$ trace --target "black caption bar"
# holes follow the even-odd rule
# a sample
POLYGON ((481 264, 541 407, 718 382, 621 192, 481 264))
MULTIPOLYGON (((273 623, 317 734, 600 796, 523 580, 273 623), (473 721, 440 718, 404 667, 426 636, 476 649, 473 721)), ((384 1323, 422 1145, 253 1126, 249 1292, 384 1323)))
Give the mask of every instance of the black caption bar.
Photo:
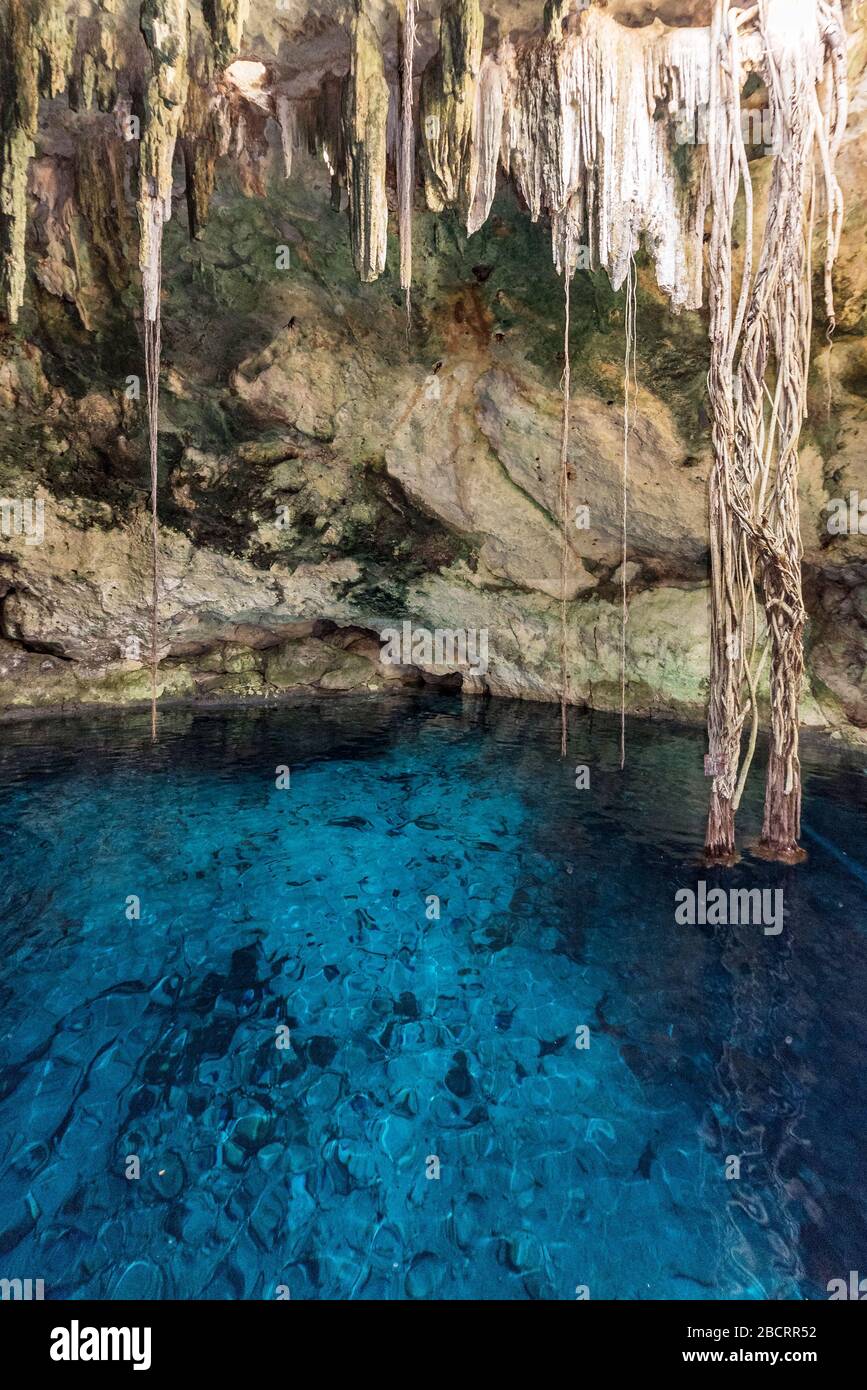
MULTIPOLYGON (((504 1304, 444 1303, 418 1313, 404 1304, 353 1303, 349 1306, 286 1300, 270 1302, 4 1302, 0 1309, 5 1364, 13 1357, 17 1375, 36 1373, 54 1378, 131 1375, 140 1381, 185 1373, 256 1376, 282 1364, 288 1372, 302 1355, 309 1375, 319 1347, 323 1369, 332 1378, 345 1355, 349 1369, 358 1369, 359 1355, 389 1357, 402 1333, 418 1334, 421 1315, 425 1338, 424 1367, 430 1372, 440 1352, 444 1375, 454 1369, 453 1331, 461 1336, 461 1362, 466 1372, 466 1348, 475 1345, 474 1362, 486 1376, 518 1337, 527 1355, 543 1350, 546 1362, 552 1353, 551 1339, 563 1336, 562 1352, 583 1365, 590 1354, 612 1371, 668 1372, 675 1368, 760 1366, 772 1371, 798 1365, 826 1373, 852 1364, 864 1342, 865 1311, 839 1302, 578 1302, 559 1305, 558 1313, 520 1312, 521 1326, 515 1325, 513 1304, 502 1336, 491 1335, 504 1304)), ((413 1371, 403 1349, 404 1373, 413 1371)))

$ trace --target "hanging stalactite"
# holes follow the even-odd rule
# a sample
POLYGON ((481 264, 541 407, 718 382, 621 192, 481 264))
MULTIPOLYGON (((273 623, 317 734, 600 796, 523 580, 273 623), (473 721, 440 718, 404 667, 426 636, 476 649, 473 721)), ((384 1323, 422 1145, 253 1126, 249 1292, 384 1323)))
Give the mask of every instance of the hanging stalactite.
POLYGON ((300 140, 296 106, 282 93, 276 96, 274 103, 274 112, 280 133, 284 177, 291 178, 294 156, 300 140))
POLYGON ((398 168, 398 200, 400 255, 400 283, 404 293, 408 329, 411 321, 412 247, 412 217, 415 180, 415 145, 413 115, 413 77, 416 17, 416 0, 404 0, 402 21, 399 34, 400 84, 400 133, 398 168))
POLYGON ((566 237, 588 248, 590 268, 605 268, 615 290, 621 286, 642 234, 656 267, 657 281, 675 308, 700 306, 704 220, 708 192, 706 153, 698 144, 686 155, 677 128, 694 129, 708 94, 709 50, 707 30, 665 30, 659 23, 639 29, 626 28, 603 10, 592 8, 578 15, 576 28, 563 36, 552 22, 546 36, 518 46, 511 61, 503 133, 504 162, 535 220, 545 211, 551 216, 555 264, 561 269, 566 237), (667 119, 659 118, 660 105, 667 108, 667 119))
POLYGON ((201 239, 207 221, 216 178, 216 164, 221 138, 219 112, 212 93, 213 60, 210 46, 200 33, 197 43, 191 43, 187 62, 189 79, 182 125, 181 141, 185 170, 185 190, 190 238, 201 239))
POLYGON ((0 9, 0 308, 9 322, 16 323, 24 298, 28 171, 35 148, 40 94, 53 98, 65 89, 74 49, 74 29, 67 18, 65 0, 5 0, 0 9))
POLYGON ((69 85, 69 108, 75 111, 97 108, 101 112, 110 112, 115 108, 118 97, 118 77, 124 61, 123 49, 118 42, 118 28, 123 19, 123 0, 100 0, 98 9, 88 15, 83 14, 78 18, 76 49, 69 85))
POLYGON ((250 0, 202 0, 202 13, 209 28, 218 62, 223 66, 228 65, 240 49, 244 31, 250 8, 250 0))
POLYGON ((472 204, 474 191, 473 170, 474 128, 477 88, 481 65, 484 23, 479 0, 444 0, 441 12, 439 49, 424 70, 421 85, 422 164, 427 205, 434 212, 453 205, 466 217, 472 204))
POLYGON ((144 96, 144 116, 140 145, 138 206, 140 239, 139 264, 141 268, 145 317, 153 322, 157 314, 159 282, 158 266, 163 224, 171 218, 172 164, 186 99, 188 82, 187 49, 188 41, 187 0, 141 0, 141 30, 150 55, 151 65, 144 96))
POLYGON ((495 54, 488 54, 482 60, 476 94, 470 173, 470 193, 466 218, 467 231, 470 236, 485 223, 492 207, 497 187, 497 175, 502 155, 502 139, 509 87, 509 76, 514 60, 514 49, 509 40, 505 40, 495 54))
POLYGON ((369 12, 368 0, 356 0, 356 13, 353 21, 350 70, 343 93, 343 122, 352 250, 356 271, 363 282, 375 281, 386 267, 388 208, 386 190, 387 132, 389 94, 380 39, 369 12))

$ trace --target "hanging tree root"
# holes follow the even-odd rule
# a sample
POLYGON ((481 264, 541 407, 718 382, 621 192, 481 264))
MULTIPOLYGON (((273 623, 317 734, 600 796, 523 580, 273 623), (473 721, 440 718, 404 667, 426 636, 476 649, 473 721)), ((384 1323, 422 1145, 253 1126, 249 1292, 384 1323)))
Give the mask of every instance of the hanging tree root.
POLYGON ((563 400, 560 459, 560 506, 562 531, 561 546, 560 643, 560 691, 561 757, 566 757, 568 738, 568 715, 569 693, 567 595, 568 561, 569 475, 568 465, 571 361, 570 354, 570 290, 573 267, 567 262, 564 267, 564 365, 561 383, 563 400))
MULTIPOLYGON (((771 641, 771 737, 760 853, 790 863, 806 857, 800 846, 801 774, 799 755, 799 699, 804 676, 803 636, 806 618, 802 594, 797 448, 801 424, 805 414, 812 314, 810 255, 814 209, 811 174, 816 149, 823 169, 826 210, 824 288, 829 332, 834 326, 832 272, 842 230, 842 194, 834 173, 834 161, 842 139, 847 110, 844 32, 840 7, 818 0, 817 9, 826 64, 826 100, 820 108, 813 73, 799 49, 784 45, 779 55, 766 33, 767 62, 783 136, 770 192, 766 244, 778 270, 768 302, 767 328, 777 365, 777 388, 774 413, 778 430, 777 468, 767 496, 767 536, 764 516, 760 516, 760 558, 766 614, 771 641)), ((768 18, 762 6, 763 27, 768 18)))
POLYGON ((730 863, 735 854, 734 819, 755 743, 759 667, 755 583, 760 582, 770 644, 771 742, 760 853, 791 862, 804 856, 798 845, 800 822, 799 703, 804 671, 803 636, 806 617, 801 587, 801 546, 798 504, 798 441, 804 416, 812 318, 810 264, 814 208, 812 162, 818 147, 824 172, 827 209, 825 277, 826 309, 832 323, 831 269, 839 244, 843 202, 832 169, 846 114, 844 44, 840 7, 819 1, 790 17, 782 0, 760 0, 757 11, 776 148, 759 264, 752 280, 752 194, 740 123, 741 70, 738 28, 753 15, 729 10, 727 0, 716 0, 712 31, 709 157, 714 211, 710 250, 711 358, 709 376, 714 461, 710 491, 712 606, 708 769, 713 778, 706 839, 707 858, 730 863), (735 200, 742 182, 746 207, 747 241, 738 307, 733 311, 731 248, 735 200), (827 95, 823 110, 816 97, 816 73, 824 46, 827 95), (744 766, 739 771, 742 732, 747 714, 753 718, 744 766), (772 370, 773 396, 766 382, 772 370))
POLYGON ((159 288, 161 277, 161 245, 157 246, 156 257, 157 309, 153 320, 146 313, 144 321, 147 405, 151 494, 151 612, 150 657, 151 691, 151 739, 157 741, 157 729, 159 596, 160 590, 158 499, 158 435, 160 348, 161 330, 159 300, 159 288))
POLYGON ((624 348, 624 392, 623 447, 621 489, 621 637, 620 664, 620 769, 625 768, 626 752, 626 674, 628 603, 627 557, 627 525, 629 438, 631 426, 630 407, 630 375, 633 386, 637 387, 635 321, 637 302, 635 259, 630 254, 625 285, 624 348))
POLYGON ((735 350, 750 282, 752 252, 751 185, 740 131, 740 67, 736 28, 723 0, 717 0, 711 31, 710 107, 708 140, 713 212, 709 258, 710 360, 708 378, 714 463, 709 484, 709 520, 711 575, 711 625, 707 771, 713 776, 705 844, 706 859, 715 863, 733 863, 735 856, 735 801, 742 724, 743 658, 742 654, 744 573, 737 517, 733 512, 732 495, 736 485, 736 417, 733 373, 735 350), (732 235, 735 201, 742 178, 747 208, 745 258, 737 307, 733 304, 732 235))

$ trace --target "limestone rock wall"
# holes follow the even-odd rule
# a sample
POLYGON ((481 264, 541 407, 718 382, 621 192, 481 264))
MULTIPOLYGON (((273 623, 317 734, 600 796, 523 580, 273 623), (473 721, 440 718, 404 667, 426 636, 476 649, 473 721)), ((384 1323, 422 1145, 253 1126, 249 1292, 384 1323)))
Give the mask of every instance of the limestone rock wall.
MULTIPOLYGON (((557 487, 563 291, 551 260, 551 226, 531 222, 517 192, 500 175, 488 220, 468 237, 465 194, 437 215, 425 210, 421 178, 415 205, 413 316, 408 330, 400 288, 392 175, 384 273, 374 284, 358 283, 337 159, 342 83, 349 66, 349 15, 252 4, 241 36, 241 61, 261 66, 294 106, 270 109, 257 67, 226 83, 181 134, 163 246, 162 535, 161 677, 166 698, 269 698, 293 688, 379 688, 424 677, 381 664, 375 635, 407 619, 427 628, 487 630, 488 670, 465 681, 465 689, 551 700, 557 692, 560 553, 557 487), (189 237, 189 168, 214 181, 209 214, 189 237)), ((146 699, 148 600, 147 470, 135 205, 135 145, 116 136, 115 95, 75 112, 43 95, 28 177, 27 276, 18 324, 0 335, 0 498, 41 503, 41 541, 9 521, 0 540, 0 708, 146 699)), ((630 467, 628 707, 643 714, 703 718, 707 676, 706 323, 700 310, 671 315, 650 260, 639 259, 638 390, 630 467)), ((867 737, 867 534, 828 529, 831 504, 867 494, 867 267, 863 253, 866 210, 865 35, 851 19, 852 115, 839 165, 848 211, 836 281, 838 328, 833 350, 816 334, 801 463, 805 580, 810 615, 806 720, 867 737)), ((603 272, 578 269, 573 285, 572 495, 582 520, 570 528, 568 607, 573 694, 579 702, 614 708, 619 698, 619 478, 622 420, 623 303, 603 272)), ((540 23, 534 8, 486 6, 485 52, 540 23)), ((393 10, 369 7, 384 48, 386 80, 394 86, 393 10)), ((435 49, 439 11, 419 8, 420 70, 435 49)), ((217 28, 223 44, 244 7, 222 6, 217 28)), ((115 83, 135 106, 135 73, 122 72, 115 83)))

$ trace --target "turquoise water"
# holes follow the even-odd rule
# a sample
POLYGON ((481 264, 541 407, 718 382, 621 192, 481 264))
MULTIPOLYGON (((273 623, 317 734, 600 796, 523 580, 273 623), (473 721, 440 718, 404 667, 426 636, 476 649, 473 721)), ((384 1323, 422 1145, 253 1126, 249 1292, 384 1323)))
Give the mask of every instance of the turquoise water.
MULTIPOLYGON (((0 1043, 0 1277, 44 1278, 47 1297, 572 1299, 585 1288, 591 1298, 825 1298, 827 1280, 867 1270, 867 1187, 863 1139, 867 1078, 864 758, 824 745, 805 755, 808 864, 789 869, 746 857, 730 876, 698 867, 706 797, 702 731, 634 723, 626 772, 619 772, 615 722, 574 716, 571 759, 559 761, 557 714, 550 708, 431 696, 338 700, 265 710, 164 713, 155 749, 143 715, 4 726, 0 759, 0 1043), (784 889, 785 930, 771 937, 758 926, 677 926, 674 893, 699 881, 784 889), (575 789, 575 764, 589 766, 590 787, 575 789), (726 1157, 740 1158, 740 1177, 726 1179, 726 1157), (289 788, 275 786, 279 766, 291 768, 289 788)), ((742 814, 744 833, 759 827, 761 775, 742 814)))

